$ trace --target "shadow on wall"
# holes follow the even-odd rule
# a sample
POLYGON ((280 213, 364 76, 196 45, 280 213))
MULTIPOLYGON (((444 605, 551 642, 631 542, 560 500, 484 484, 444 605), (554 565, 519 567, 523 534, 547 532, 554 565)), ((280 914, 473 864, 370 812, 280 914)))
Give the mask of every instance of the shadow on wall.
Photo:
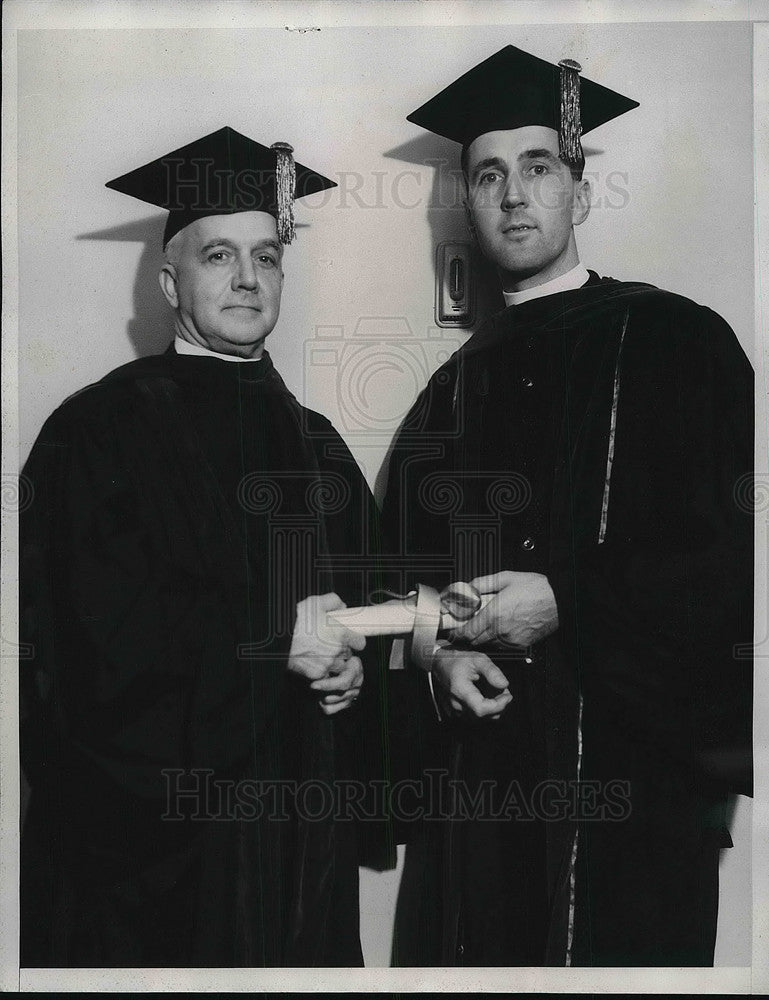
POLYGON ((141 243, 143 247, 133 285, 133 316, 129 321, 126 332, 137 357, 163 353, 173 338, 171 312, 163 296, 158 283, 158 275, 163 263, 162 242, 166 216, 157 214, 150 217, 122 225, 79 235, 76 240, 97 240, 141 243))
POLYGON ((430 243, 429 250, 433 276, 433 289, 426 290, 434 293, 436 248, 439 243, 449 240, 472 243, 474 250, 473 258, 475 278, 476 318, 472 328, 457 329, 458 334, 469 334, 488 316, 499 310, 504 305, 495 271, 477 250, 469 234, 464 203, 466 192, 460 164, 461 148, 459 144, 430 133, 426 133, 383 153, 386 158, 410 164, 431 166, 432 170, 432 184, 430 193, 424 204, 430 231, 430 243))
MULTIPOLYGON (((432 167, 431 189, 422 206, 428 222, 430 235, 428 249, 432 286, 424 289, 425 300, 434 301, 437 274, 436 267, 436 251, 438 244, 447 241, 468 242, 473 248, 473 263, 475 306, 475 319, 471 327, 445 329, 445 340, 463 343, 485 319, 500 310, 504 305, 498 278, 494 269, 481 255, 469 233, 464 203, 465 189, 460 162, 461 147, 456 143, 430 133, 426 133, 383 153, 384 157, 406 164, 432 167)), ((374 489, 375 496, 381 504, 386 487, 389 465, 396 434, 389 446, 376 478, 374 489)))

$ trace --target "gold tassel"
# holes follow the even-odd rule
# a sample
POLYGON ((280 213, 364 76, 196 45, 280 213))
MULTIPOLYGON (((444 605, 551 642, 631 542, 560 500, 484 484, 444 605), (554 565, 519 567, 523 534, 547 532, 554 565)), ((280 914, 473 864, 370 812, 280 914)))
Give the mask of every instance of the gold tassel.
POLYGON ((583 161, 583 154, 581 146, 580 87, 579 74, 582 66, 574 60, 564 59, 558 63, 561 70, 560 86, 561 92, 561 121, 559 135, 559 152, 562 159, 570 165, 580 165, 583 161))
POLYGON ((296 175, 295 165, 293 157, 293 148, 289 143, 277 142, 270 147, 276 152, 276 186, 278 215, 277 219, 279 241, 285 245, 290 244, 295 236, 295 226, 293 212, 293 204, 295 191, 296 175))

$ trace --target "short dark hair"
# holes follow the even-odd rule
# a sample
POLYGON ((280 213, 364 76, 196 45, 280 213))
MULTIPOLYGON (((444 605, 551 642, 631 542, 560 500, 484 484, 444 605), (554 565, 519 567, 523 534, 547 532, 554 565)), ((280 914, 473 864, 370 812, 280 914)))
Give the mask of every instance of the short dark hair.
MULTIPOLYGON (((580 161, 576 164, 567 164, 571 173, 572 178, 575 182, 579 182, 583 176, 585 161, 584 154, 580 143, 580 161)), ((466 186, 469 186, 469 180, 467 168, 467 152, 470 144, 462 145, 461 156, 461 167, 466 186)))

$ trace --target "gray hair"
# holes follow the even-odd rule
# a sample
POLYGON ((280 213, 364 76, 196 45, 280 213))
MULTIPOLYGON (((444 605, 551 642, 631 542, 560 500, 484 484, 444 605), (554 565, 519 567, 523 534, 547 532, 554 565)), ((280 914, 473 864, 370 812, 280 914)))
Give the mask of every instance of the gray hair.
POLYGON ((183 230, 180 230, 169 240, 164 249, 164 257, 165 263, 174 266, 177 264, 183 240, 182 238, 183 230))

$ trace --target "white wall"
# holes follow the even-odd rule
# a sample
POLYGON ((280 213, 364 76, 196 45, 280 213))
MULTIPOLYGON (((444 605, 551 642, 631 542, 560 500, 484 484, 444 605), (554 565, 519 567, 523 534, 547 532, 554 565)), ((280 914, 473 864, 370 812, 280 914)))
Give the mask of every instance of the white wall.
MULTIPOLYGON (((750 27, 738 24, 661 24, 454 28, 360 28, 298 32, 277 28, 230 31, 25 31, 19 42, 20 434, 24 457, 48 412, 71 392, 139 354, 161 350, 170 338, 168 316, 156 282, 163 220, 150 207, 103 188, 106 181, 226 123, 266 144, 282 138, 293 143, 299 160, 340 181, 339 189, 298 206, 299 238, 286 254, 286 282, 281 320, 267 344, 282 374, 301 400, 327 414, 344 434, 373 485, 395 427, 429 374, 465 335, 436 329, 433 320, 433 254, 436 240, 464 236, 464 216, 456 194, 456 148, 405 122, 405 116, 444 85, 507 42, 553 61, 568 55, 581 61, 585 75, 641 101, 640 108, 587 136, 588 174, 595 179, 596 205, 577 235, 583 261, 601 273, 657 283, 715 308, 733 325, 749 356, 753 358, 752 155, 750 27)), ((718 954, 721 964, 749 963, 749 814, 741 803, 734 826, 737 845, 723 866, 722 916, 718 954)), ((374 961, 386 961, 389 912, 381 903, 394 892, 393 875, 368 875, 364 887, 364 934, 374 961)))

